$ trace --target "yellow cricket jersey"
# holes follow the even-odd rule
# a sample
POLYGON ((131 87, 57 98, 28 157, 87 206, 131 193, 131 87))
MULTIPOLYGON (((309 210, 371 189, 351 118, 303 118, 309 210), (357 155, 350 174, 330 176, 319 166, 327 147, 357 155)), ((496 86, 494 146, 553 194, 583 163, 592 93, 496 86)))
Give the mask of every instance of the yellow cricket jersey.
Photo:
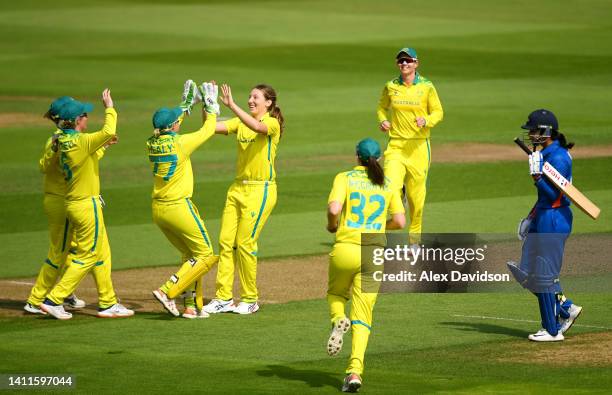
POLYGON ((259 121, 267 125, 268 131, 267 135, 254 132, 237 117, 231 119, 225 122, 229 134, 236 133, 238 145, 237 168, 236 180, 267 181, 274 181, 276 176, 274 164, 277 149, 280 138, 280 125, 278 120, 267 113, 259 121))
POLYGON ((343 204, 343 208, 339 222, 339 226, 336 235, 336 242, 361 244, 361 233, 385 233, 387 214, 396 214, 405 212, 400 195, 399 190, 392 190, 390 180, 386 179, 384 186, 375 185, 369 180, 366 166, 357 166, 351 171, 339 173, 335 178, 328 202, 336 201, 343 204))
POLYGON ((392 139, 396 138, 405 139, 430 138, 430 129, 443 119, 443 109, 435 88, 432 82, 417 73, 413 82, 410 86, 406 86, 403 81, 401 75, 397 78, 386 83, 381 95, 377 110, 379 123, 389 119, 387 117, 389 110, 391 114, 389 137, 392 139), (424 117, 426 121, 425 127, 419 128, 416 123, 416 117, 424 117))
POLYGON ((102 130, 91 133, 83 133, 73 130, 63 130, 58 140, 59 146, 59 165, 63 173, 66 184, 66 200, 79 200, 89 198, 100 194, 99 171, 99 161, 100 155, 96 152, 116 134, 117 112, 112 108, 106 108, 105 113, 105 120, 102 130))
POLYGON ((202 144, 214 135, 216 123, 216 115, 208 114, 205 124, 198 131, 182 135, 172 132, 162 134, 158 137, 152 136, 147 141, 147 151, 154 178, 154 184, 152 198, 157 201, 173 201, 191 197, 193 193, 193 173, 190 159, 190 155, 202 144))
MULTIPOLYGON (((58 129, 53 134, 46 142, 43 155, 39 161, 39 169, 44 174, 43 189, 44 193, 49 194, 56 195, 64 197, 66 193, 66 182, 65 177, 59 165, 59 153, 52 150, 53 136, 59 135, 63 132, 58 129)), ((105 148, 103 147, 96 152, 99 160, 104 156, 105 148)))

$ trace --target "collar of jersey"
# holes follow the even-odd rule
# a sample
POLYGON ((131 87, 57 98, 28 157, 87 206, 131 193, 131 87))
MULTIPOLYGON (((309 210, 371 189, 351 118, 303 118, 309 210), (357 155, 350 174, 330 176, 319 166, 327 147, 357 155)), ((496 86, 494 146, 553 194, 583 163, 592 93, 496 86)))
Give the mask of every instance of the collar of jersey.
MULTIPOLYGON (((413 83, 414 86, 420 82, 420 76, 418 72, 415 72, 415 77, 413 83)), ((403 86, 404 84, 404 82, 401 74, 400 73, 398 80, 399 78, 399 84, 403 86)))
POLYGON ((62 133, 70 135, 78 134, 79 132, 73 129, 62 129, 62 133))
POLYGON ((558 141, 556 140, 554 140, 551 144, 543 149, 542 149, 541 153, 543 156, 548 154, 558 149, 560 145, 558 141))
POLYGON ((354 169, 355 170, 365 171, 367 170, 366 166, 365 166, 357 165, 359 166, 355 166, 354 169))
POLYGON ((172 132, 173 131, 169 132, 162 132, 160 133, 160 137, 163 136, 168 135, 172 136, 176 136, 176 132, 172 132))

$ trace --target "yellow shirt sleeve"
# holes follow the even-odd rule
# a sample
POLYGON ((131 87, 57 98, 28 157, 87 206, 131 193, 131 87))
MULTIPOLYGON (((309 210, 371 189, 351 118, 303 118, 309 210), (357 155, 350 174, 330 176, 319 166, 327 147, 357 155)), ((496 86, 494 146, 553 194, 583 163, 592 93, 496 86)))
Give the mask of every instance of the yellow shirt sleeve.
POLYGON ((43 155, 39 161, 39 168, 42 173, 47 173, 49 167, 53 165, 58 163, 58 158, 57 151, 52 151, 52 138, 49 138, 46 142, 43 155))
POLYGON ((271 116, 262 120, 262 124, 263 122, 267 127, 268 130, 266 135, 273 136, 280 133, 280 125, 279 121, 275 118, 271 116))
POLYGON ((396 214, 405 213, 405 208, 404 208, 402 200, 400 191, 398 190, 397 190, 392 193, 388 210, 388 213, 391 215, 396 214))
POLYGON ((107 108, 105 111, 105 119, 103 127, 100 131, 82 134, 80 141, 84 150, 88 154, 92 154, 102 147, 109 140, 116 134, 117 117, 117 113, 114 108, 107 108))
POLYGON ((386 84, 384 88, 383 88, 381 96, 378 104, 377 111, 377 115, 379 123, 381 123, 386 120, 387 120, 387 112, 389 108, 390 104, 390 100, 388 94, 388 89, 386 84))
POLYGON ((426 125, 429 129, 433 127, 443 119, 443 111, 441 103, 436 90, 433 84, 429 93, 428 100, 428 114, 429 115, 425 116, 426 121, 426 125))
POLYGON ((189 156, 200 146, 206 141, 213 136, 215 132, 216 122, 216 114, 208 114, 205 122, 201 128, 198 131, 182 135, 181 135, 179 139, 182 151, 185 155, 189 156))
POLYGON ((333 186, 328 199, 328 204, 334 201, 344 204, 346 198, 347 190, 347 179, 345 173, 340 173, 334 178, 333 186))
POLYGON ((241 121, 237 116, 226 121, 225 122, 228 132, 228 134, 236 134, 241 121))

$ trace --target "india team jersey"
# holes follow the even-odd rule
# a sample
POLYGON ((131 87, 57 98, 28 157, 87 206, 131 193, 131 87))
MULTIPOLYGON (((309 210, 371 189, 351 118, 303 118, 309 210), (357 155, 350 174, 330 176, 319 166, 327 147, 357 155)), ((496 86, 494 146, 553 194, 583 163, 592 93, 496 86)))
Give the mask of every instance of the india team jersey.
POLYGON ((361 233, 385 233, 387 214, 396 214, 405 212, 398 189, 392 190, 390 180, 386 179, 383 186, 375 185, 369 180, 366 166, 357 166, 351 171, 339 173, 334 180, 333 187, 328 199, 328 203, 335 201, 343 203, 343 207, 336 236, 336 242, 361 244, 361 233))
POLYGON ((404 84, 401 76, 386 83, 381 95, 377 110, 378 122, 388 121, 387 112, 391 111, 391 127, 388 137, 405 139, 430 137, 430 129, 443 119, 443 109, 435 88, 432 82, 417 73, 413 82, 409 87, 404 84), (420 129, 416 123, 416 117, 422 117, 426 119, 426 126, 420 129))
POLYGON ((81 133, 75 130, 63 130, 58 140, 59 146, 59 166, 63 173, 66 184, 66 200, 79 200, 89 198, 100 194, 99 173, 99 156, 96 152, 116 134, 117 114, 114 108, 106 108, 105 113, 105 121, 102 130, 92 133, 81 133))
POLYGON ((191 154, 214 134, 216 123, 216 115, 208 114, 207 119, 202 128, 195 132, 181 135, 173 132, 163 133, 158 137, 152 136, 147 141, 147 151, 154 178, 154 184, 152 198, 158 201, 173 201, 191 197, 193 193, 193 173, 190 158, 191 154))
POLYGON ((267 135, 254 132, 237 117, 231 119, 225 122, 229 134, 236 133, 238 145, 237 168, 236 180, 267 181, 274 181, 276 176, 275 171, 274 164, 277 148, 280 138, 280 125, 277 119, 266 113, 260 121, 267 125, 268 131, 267 135))

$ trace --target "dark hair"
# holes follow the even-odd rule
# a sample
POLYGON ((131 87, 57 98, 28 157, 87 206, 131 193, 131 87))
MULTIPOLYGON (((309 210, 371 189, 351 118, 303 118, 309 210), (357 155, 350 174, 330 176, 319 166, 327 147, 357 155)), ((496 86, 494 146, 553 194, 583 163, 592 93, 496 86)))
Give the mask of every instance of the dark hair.
POLYGON ((265 84, 258 84, 253 88, 262 91, 266 100, 271 100, 272 103, 268 109, 270 115, 278 120, 280 127, 280 132, 282 136, 284 129, 284 118, 282 114, 281 109, 276 104, 277 95, 275 90, 269 85, 265 84))
POLYGON ((552 139, 555 140, 559 141, 560 146, 568 150, 575 146, 574 142, 570 142, 568 143, 566 138, 564 134, 554 130, 551 136, 552 139))
POLYGON ((385 181, 385 177, 383 168, 381 166, 378 161, 374 156, 370 156, 368 160, 366 160, 359 158, 361 164, 367 167, 367 171, 368 177, 372 183, 376 185, 383 186, 385 181))

